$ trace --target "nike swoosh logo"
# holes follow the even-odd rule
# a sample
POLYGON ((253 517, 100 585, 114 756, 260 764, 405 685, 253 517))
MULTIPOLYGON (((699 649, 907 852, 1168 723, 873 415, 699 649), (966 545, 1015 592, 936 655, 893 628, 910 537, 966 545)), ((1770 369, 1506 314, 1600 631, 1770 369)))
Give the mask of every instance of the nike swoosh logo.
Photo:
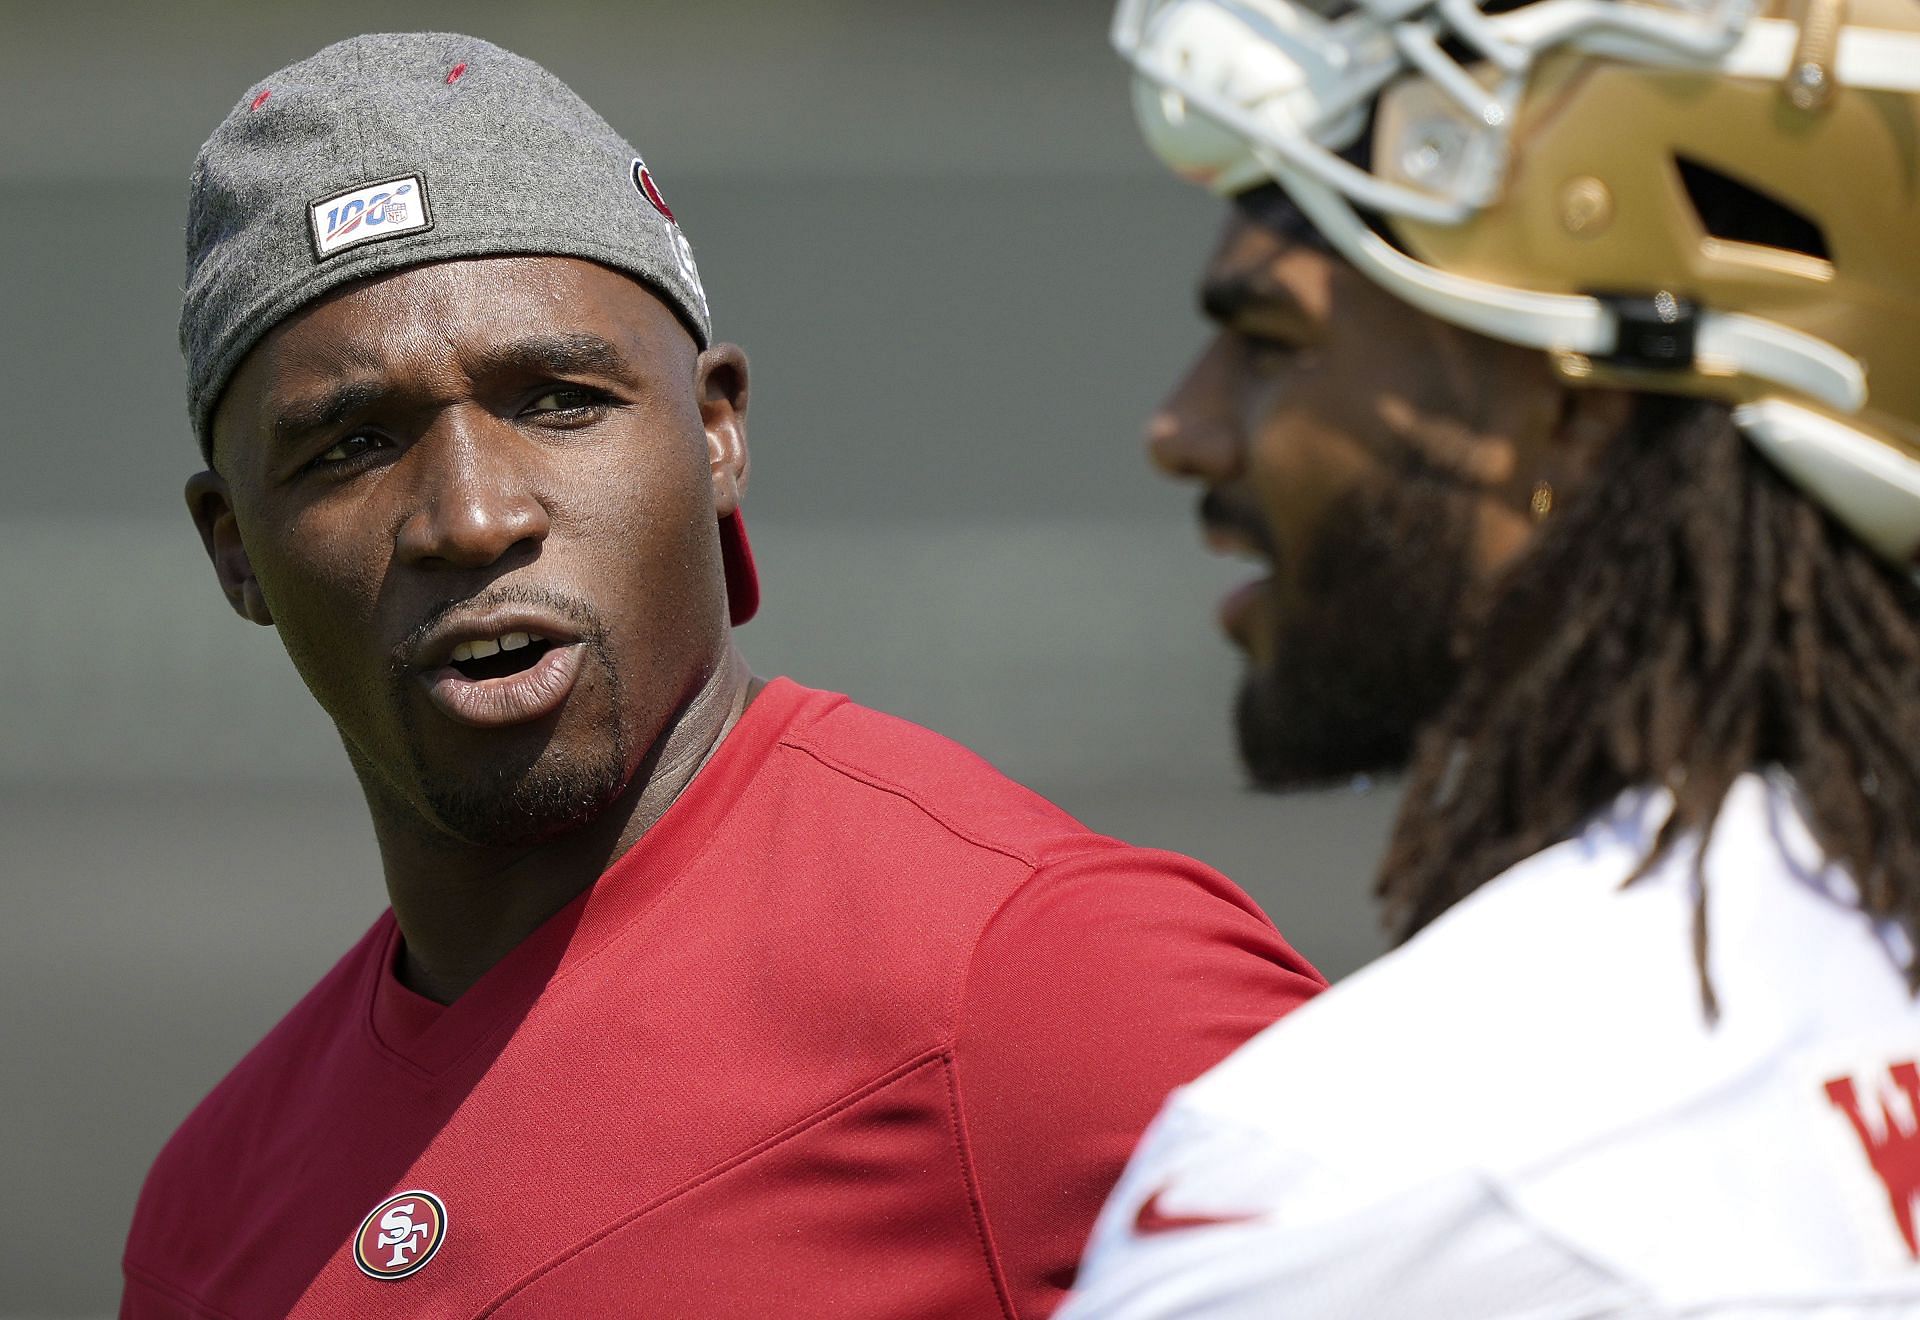
POLYGON ((1227 1225, 1249 1222, 1262 1217, 1258 1214, 1248 1213, 1218 1215, 1200 1214, 1170 1214, 1160 1210, 1160 1201, 1165 1188, 1155 1191, 1139 1208, 1134 1218, 1133 1229, 1137 1235, 1145 1236, 1203 1227, 1227 1225))

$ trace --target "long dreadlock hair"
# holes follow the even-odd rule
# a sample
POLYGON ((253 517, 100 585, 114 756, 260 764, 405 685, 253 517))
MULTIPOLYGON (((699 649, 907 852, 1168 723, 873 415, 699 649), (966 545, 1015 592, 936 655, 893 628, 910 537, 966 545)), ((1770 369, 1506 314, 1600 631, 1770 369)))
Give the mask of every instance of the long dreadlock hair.
MULTIPOLYGON (((1920 937, 1920 592, 1786 481, 1737 433, 1726 405, 1650 395, 1599 457, 1588 482, 1547 521, 1501 585, 1455 696, 1420 741, 1378 887, 1390 925, 1403 940, 1506 868, 1565 838, 1628 786, 1661 785, 1672 793, 1674 808, 1633 879, 1645 874, 1683 835, 1698 832, 1701 859, 1726 792, 1743 771, 1774 763, 1789 773, 1804 799, 1816 841, 1853 874, 1865 911, 1920 937)), ((1694 944, 1706 1012, 1717 1013, 1706 965, 1705 875, 1696 857, 1694 944)), ((1908 976, 1920 991, 1920 959, 1908 976)))

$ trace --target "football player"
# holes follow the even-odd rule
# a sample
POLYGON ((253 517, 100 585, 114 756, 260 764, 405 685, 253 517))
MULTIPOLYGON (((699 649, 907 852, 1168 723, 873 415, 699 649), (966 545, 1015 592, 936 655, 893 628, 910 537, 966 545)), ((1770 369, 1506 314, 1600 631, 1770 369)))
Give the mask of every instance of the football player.
POLYGON ((1150 140, 1180 170, 1223 191, 1270 179, 1351 268, 1419 313, 1533 352, 1568 387, 1627 392, 1634 407, 1498 581, 1452 697, 1420 742, 1380 885, 1403 945, 1173 1095, 1101 1217, 1069 1316, 1415 1316, 1920 1315, 1920 964, 1920 598, 1911 575, 1920 532, 1920 250, 1920 11, 1893 0, 1778 5, 1540 0, 1487 12, 1469 0, 1369 0, 1332 10, 1284 0, 1127 0, 1115 20, 1150 140))
POLYGON ((745 354, 716 336, 691 250, 649 167, 622 135, 535 62, 458 33, 386 33, 343 40, 250 86, 204 147, 190 181, 183 333, 191 415, 205 463, 186 491, 218 584, 240 617, 273 629, 339 734, 364 791, 391 908, 186 1120, 153 1165, 127 1238, 123 1320, 230 1317, 1047 1315, 1063 1296, 1092 1219, 1161 1098, 1323 984, 1240 891, 1198 863, 1102 838, 937 735, 787 679, 755 677, 733 638, 760 602, 740 509, 747 474, 745 354))

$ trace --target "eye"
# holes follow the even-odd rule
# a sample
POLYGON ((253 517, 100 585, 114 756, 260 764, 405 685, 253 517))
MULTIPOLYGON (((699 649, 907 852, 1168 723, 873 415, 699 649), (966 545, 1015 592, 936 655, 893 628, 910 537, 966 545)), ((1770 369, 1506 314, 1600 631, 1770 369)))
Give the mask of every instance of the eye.
POLYGON ((1271 370, 1296 365, 1306 347, 1294 338, 1242 329, 1237 331, 1250 365, 1259 370, 1271 370))
POLYGON ((576 384, 547 389, 525 404, 522 415, 551 424, 563 424, 595 420, 604 413, 609 402, 609 396, 598 390, 576 384))
POLYGON ((386 446, 389 442, 383 437, 373 433, 358 432, 342 438, 326 450, 315 456, 307 466, 312 470, 339 468, 352 464, 386 446))

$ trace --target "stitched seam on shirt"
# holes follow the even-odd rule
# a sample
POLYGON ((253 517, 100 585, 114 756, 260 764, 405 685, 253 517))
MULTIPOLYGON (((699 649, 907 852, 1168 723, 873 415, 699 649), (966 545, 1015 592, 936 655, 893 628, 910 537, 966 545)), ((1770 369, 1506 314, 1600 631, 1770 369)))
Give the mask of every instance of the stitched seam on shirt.
POLYGON ((155 1273, 128 1260, 123 1260, 122 1269, 125 1274, 140 1281, 144 1285, 169 1297, 176 1302, 190 1306, 210 1320, 236 1320, 229 1313, 214 1307, 179 1286, 172 1283, 155 1273))
MULTIPOLYGON (((1611 1307, 1630 1303, 1667 1305, 1667 1299, 1658 1295, 1660 1290, 1644 1285, 1645 1281, 1633 1278, 1624 1268, 1596 1253, 1569 1234, 1563 1234, 1531 1214, 1510 1196, 1508 1188, 1487 1169, 1473 1168, 1462 1172, 1519 1225, 1574 1259, 1597 1275, 1603 1276, 1629 1297, 1604 1297, 1598 1300, 1611 1307)), ((1580 1315, 1590 1314, 1596 1299, 1582 1298, 1580 1315)))
POLYGON ((938 1063, 949 1057, 942 1046, 915 1057, 731 1157, 715 1167, 666 1192, 588 1235, 528 1272, 476 1313, 476 1320, 484 1320, 547 1275, 583 1255, 607 1239, 647 1215, 754 1160, 929 1065, 938 1063))
MULTIPOLYGON (((701 862, 710 856, 709 850, 701 849, 691 854, 672 877, 632 916, 607 933, 599 945, 584 956, 557 969, 541 992, 542 999, 555 986, 573 977, 621 943, 628 932, 654 916, 667 899, 677 891, 701 862)), ((743 793, 737 795, 718 816, 710 837, 726 837, 729 825, 745 797, 743 793)), ((625 858, 623 854, 606 869, 613 870, 625 858)), ((606 875, 605 871, 595 885, 606 875)))
MULTIPOLYGON (((650 917, 680 885, 707 854, 701 850, 690 855, 677 872, 636 913, 607 933, 600 945, 577 960, 555 970, 528 1007, 527 1014, 555 987, 620 943, 629 930, 650 917)), ((388 1044, 380 1036, 372 1021, 372 990, 363 995, 365 1035, 380 1054, 422 1082, 435 1083, 506 1031, 517 1026, 521 1018, 507 1021, 477 1037, 466 1049, 436 1068, 427 1068, 388 1044)), ((718 817, 713 833, 716 837, 723 836, 741 801, 738 794, 718 817)), ((595 881, 596 885, 625 858, 625 853, 611 862, 595 881)), ((385 968, 375 967, 375 984, 385 968)), ((842 696, 827 709, 846 702, 842 696)), ((809 724, 817 720, 824 711, 807 720, 809 724)), ((775 740, 773 747, 782 745, 784 738, 775 740)))
MULTIPOLYGON (((981 946, 1006 911, 1030 890, 1048 866, 1074 859, 1082 855, 1103 850, 1097 846, 1083 850, 1077 849, 1058 857, 1049 857, 1046 862, 1036 862, 1027 876, 1010 890, 981 924, 969 949, 948 1013, 948 1021, 957 1050, 959 1035, 964 1023, 962 1011, 981 946)), ((1108 842, 1098 836, 1090 836, 1090 841, 1097 839, 1102 844, 1108 842)))
MULTIPOLYGON (((981 947, 1004 914, 1016 901, 1032 889, 1047 865, 1063 859, 1050 858, 1048 863, 1037 864, 1029 874, 1005 896, 981 925, 970 948, 948 1016, 953 1042, 949 1073, 957 1135, 964 1141, 958 1075, 958 1057, 960 1040, 965 1026, 964 1005, 981 947)), ((969 1194, 975 1205, 997 1287, 1001 1287, 1001 1274, 991 1240, 984 1194, 978 1187, 968 1152, 962 1147, 969 1183, 969 1194)), ((1010 1318, 1015 1315, 1009 1293, 1002 1287, 1002 1302, 1010 1318)))
POLYGON ((372 961, 370 973, 356 989, 359 1006, 357 1015, 366 1041, 378 1056, 401 1071, 412 1081, 424 1089, 432 1086, 446 1069, 429 1069, 387 1042, 380 1034, 374 1020, 374 1008, 382 978, 386 975, 403 936, 398 927, 396 917, 394 932, 381 941, 381 955, 372 961))
POLYGON ((957 1051, 960 1030, 963 1024, 962 1009, 980 949, 987 935, 1010 905, 1026 891, 1041 870, 1037 864, 1021 882, 1010 890, 981 924, 968 951, 948 1017, 957 1051))
POLYGON ((952 1130, 956 1154, 984 1261, 1006 1320, 1018 1320, 1003 1267, 994 1244, 982 1196, 979 1189, 961 1109, 955 1060, 951 1053, 941 1057, 947 1082, 952 1130))
POLYGON ((1002 843, 987 839, 963 827, 926 801, 916 792, 864 769, 850 765, 815 745, 791 736, 782 740, 781 744, 808 755, 829 769, 875 789, 901 798, 961 840, 1031 866, 1037 864, 1037 858, 1032 854, 1002 843))
POLYGON ((950 821, 909 790, 841 762, 815 746, 790 737, 779 744, 808 755, 829 769, 876 789, 900 797, 964 841, 1028 865, 1029 873, 1002 898, 977 931, 948 1009, 947 1022, 956 1042, 961 1022, 960 1007, 964 1000, 980 945, 1005 910, 1032 885, 1035 878, 1048 865, 1107 850, 1114 845, 1111 839, 1088 832, 1065 852, 1042 859, 977 837, 950 821))

